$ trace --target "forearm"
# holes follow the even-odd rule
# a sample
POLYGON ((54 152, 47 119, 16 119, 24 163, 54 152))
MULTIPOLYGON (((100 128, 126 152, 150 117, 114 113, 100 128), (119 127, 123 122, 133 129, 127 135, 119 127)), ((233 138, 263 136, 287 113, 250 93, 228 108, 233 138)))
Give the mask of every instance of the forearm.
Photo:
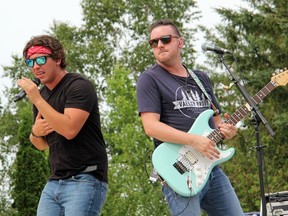
POLYGON ((193 147, 206 156, 211 159, 214 157, 218 157, 219 153, 215 147, 216 144, 213 141, 206 137, 201 135, 188 133, 174 128, 166 124, 159 121, 161 115, 150 113, 141 113, 141 117, 144 128, 146 134, 161 141, 166 142, 177 144, 188 145, 193 147))
POLYGON ((39 150, 46 150, 48 147, 48 145, 45 139, 43 138, 45 137, 41 137, 33 136, 31 132, 29 138, 31 143, 39 150))
POLYGON ((161 141, 166 142, 185 145, 187 144, 193 146, 195 143, 196 135, 187 133, 176 129, 165 124, 161 122, 153 122, 155 123, 150 123, 144 127, 145 131, 145 133, 149 136, 161 141))
POLYGON ((43 98, 39 98, 35 104, 34 104, 37 108, 41 115, 47 122, 55 131, 60 132, 62 129, 64 124, 65 125, 67 126, 67 123, 68 117, 58 112, 46 102, 43 98))
MULTIPOLYGON (((80 116, 82 116, 78 113, 82 111, 78 109, 76 113, 75 109, 65 109, 63 114, 57 111, 52 107, 42 98, 40 98, 34 105, 36 106, 40 114, 54 131, 68 139, 73 139, 78 133, 82 127, 86 119, 82 121, 81 117, 77 118, 75 117, 80 116), (73 119, 70 117, 71 115, 73 119)), ((87 116, 88 118, 88 113, 87 116)))

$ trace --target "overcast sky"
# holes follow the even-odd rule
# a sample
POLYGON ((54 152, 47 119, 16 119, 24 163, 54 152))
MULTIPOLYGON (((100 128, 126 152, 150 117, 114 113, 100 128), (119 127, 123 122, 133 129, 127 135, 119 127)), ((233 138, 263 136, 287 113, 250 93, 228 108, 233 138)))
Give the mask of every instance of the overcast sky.
MULTIPOLYGON (((3 72, 2 66, 8 66, 12 65, 12 54, 16 54, 22 57, 22 51, 26 43, 32 36, 42 34, 49 30, 50 26, 52 26, 53 20, 68 22, 72 25, 80 26, 82 21, 82 13, 80 5, 81 0, 50 0, 48 1, 30 0, 21 1, 23 0, 0 0, 0 27, 1 31, 0 50, 0 75, 1 79, 0 84, 0 93, 2 96, 3 87, 11 85, 8 79, 2 78, 3 72)), ((203 17, 200 22, 205 24, 210 27, 214 26, 217 22, 221 22, 219 18, 212 8, 219 7, 228 7, 236 9, 242 4, 240 0, 198 0, 199 8, 201 11, 203 17)), ((199 55, 204 55, 201 51, 201 44, 205 42, 200 38, 196 47, 196 50, 200 52, 199 55)), ((6 99, 2 97, 1 102, 2 104, 6 102, 6 99)))

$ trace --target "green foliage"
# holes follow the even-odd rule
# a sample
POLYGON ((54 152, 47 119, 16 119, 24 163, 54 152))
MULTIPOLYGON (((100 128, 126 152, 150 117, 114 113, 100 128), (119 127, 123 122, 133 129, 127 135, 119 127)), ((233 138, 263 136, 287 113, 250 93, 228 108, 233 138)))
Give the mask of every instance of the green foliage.
POLYGON ((149 177, 151 170, 151 153, 153 149, 152 141, 144 135, 140 118, 137 111, 136 92, 134 81, 131 77, 129 70, 117 65, 107 82, 108 84, 105 94, 107 98, 106 102, 110 109, 104 121, 104 125, 105 139, 107 143, 110 157, 109 164, 109 188, 107 200, 102 212, 103 215, 169 215, 167 206, 162 204, 165 202, 161 192, 161 186, 158 184, 155 185, 149 182, 149 177), (114 206, 117 202, 117 207, 114 206))
MULTIPOLYGON (((8 99, 8 103, 1 110, 0 140, 1 144, 0 159, 1 179, 0 183, 1 189, 1 203, 0 215, 15 215, 19 209, 24 198, 20 194, 26 192, 21 190, 17 190, 16 183, 26 183, 26 176, 22 176, 24 171, 31 174, 34 173, 35 175, 33 178, 37 179, 36 174, 38 174, 26 169, 30 166, 22 167, 16 177, 14 174, 17 165, 13 164, 16 156, 16 160, 21 160, 17 153, 19 149, 23 143, 27 143, 23 137, 27 137, 30 132, 32 116, 31 115, 31 105, 30 109, 26 107, 27 99, 24 99, 20 102, 16 103, 12 101, 14 99, 14 95, 19 92, 19 88, 15 88, 7 89, 5 95, 8 99), (26 118, 30 118, 29 121, 23 119, 23 123, 26 125, 28 132, 22 131, 25 128, 19 129, 19 125, 21 125, 22 120, 26 115, 26 118), (18 194, 16 194, 18 200, 14 200, 13 190, 14 186, 18 194), (22 179, 17 181, 14 177, 22 179)), ((23 76, 32 78, 32 75, 24 64, 23 59, 15 55, 12 56, 13 61, 13 65, 4 67, 4 77, 9 77, 14 84, 18 78, 23 76)), ((26 163, 33 164, 33 160, 39 160, 39 157, 36 157, 25 155, 26 163)), ((30 207, 27 207, 28 211, 31 213, 30 207)), ((33 193, 27 192, 29 194, 33 195, 33 193)), ((30 149, 32 145, 29 143, 30 149)), ((38 200, 34 198, 34 202, 38 200)), ((35 162, 39 164, 39 161, 35 162)))
POLYGON ((76 72, 87 76, 91 73, 87 73, 85 69, 85 65, 87 64, 86 47, 82 45, 84 44, 83 39, 81 33, 81 32, 78 28, 71 26, 68 25, 70 24, 59 22, 54 21, 52 26, 49 32, 47 32, 51 35, 55 36, 63 45, 65 49, 67 61, 68 63, 67 70, 71 72, 76 72))
MULTIPOLYGON (((283 0, 255 1, 248 0, 249 7, 245 8, 241 8, 237 11, 225 8, 219 8, 216 10, 222 18, 223 22, 219 25, 215 27, 217 34, 213 31, 203 28, 206 32, 206 38, 218 45, 233 51, 235 56, 225 56, 228 64, 232 69, 238 80, 242 79, 249 94, 252 96, 267 84, 274 75, 271 75, 274 70, 286 67, 288 38, 284 35, 288 27, 285 21, 287 14, 287 3, 283 0), (237 59, 237 65, 235 64, 234 57, 237 59)), ((263 168, 265 188, 265 192, 275 192, 287 190, 287 184, 285 180, 288 176, 287 169, 287 146, 287 140, 285 131, 287 131, 287 106, 288 101, 283 98, 287 98, 287 86, 283 87, 280 86, 269 94, 258 107, 261 112, 275 133, 275 137, 270 137, 266 127, 260 122, 260 143, 263 147, 263 168)), ((223 165, 231 180, 240 199, 242 205, 245 211, 259 211, 261 198, 260 193, 258 162, 256 157, 259 152, 256 147, 255 124, 254 125, 249 117, 243 122, 247 125, 246 130, 240 130, 239 136, 228 142, 228 145, 236 147, 237 152, 233 159, 223 165)), ((237 104, 224 104, 232 107, 224 107, 224 109, 230 110, 246 103, 246 102, 235 86, 225 94, 232 94, 236 100, 237 104)), ((217 62, 217 56, 212 54, 209 62, 211 66, 217 62)), ((285 76, 280 77, 283 80, 287 79, 287 70, 285 76)), ((223 76, 219 75, 219 82, 223 76)))
POLYGON ((12 155, 15 155, 15 148, 12 148, 9 144, 9 143, 12 139, 8 137, 13 137, 13 130, 10 130, 10 126, 16 123, 12 121, 11 120, 10 115, 11 113, 7 110, 1 110, 0 123, 1 121, 0 128, 0 174, 1 172, 0 179, 0 191, 1 189, 0 198, 0 215, 7 216, 12 216, 14 211, 11 207, 12 202, 9 196, 9 188, 10 186, 9 181, 9 177, 8 172, 10 168, 13 157, 12 155))
POLYGON ((47 179, 49 172, 46 156, 45 152, 41 152, 33 147, 32 146, 29 140, 29 136, 32 123, 31 105, 27 104, 29 105, 22 106, 21 113, 21 120, 19 124, 18 134, 19 146, 18 151, 16 155, 16 159, 13 165, 14 169, 13 168, 11 172, 12 186, 11 194, 14 201, 12 206, 18 213, 15 215, 27 216, 36 215, 36 212, 38 201, 35 197, 40 197, 43 188, 47 179))
MULTIPOLYGON (((114 65, 120 62, 124 66, 130 69, 136 76, 154 62, 148 43, 148 29, 150 24, 157 19, 170 18, 174 20, 183 30, 183 35, 190 39, 186 43, 186 47, 193 47, 192 43, 194 39, 193 34, 196 31, 195 28, 183 28, 183 23, 191 23, 198 18, 199 13, 195 9, 195 2, 190 0, 170 1, 171 2, 162 1, 150 2, 152 1, 126 0, 109 0, 111 1, 103 0, 97 1, 83 0, 82 5, 84 20, 84 25, 81 31, 85 42, 84 46, 87 48, 87 65, 92 68, 91 72, 105 78, 110 75, 114 65)), ((193 64, 193 55, 195 51, 191 48, 184 52, 183 57, 187 59, 187 65, 193 64)))
MULTIPOLYGON (((107 0, 94 1, 83 0, 81 5, 83 13, 83 25, 79 28, 55 21, 48 33, 57 37, 66 48, 69 72, 77 72, 83 74, 93 81, 101 99, 103 129, 109 152, 109 191, 102 215, 169 215, 169 211, 162 194, 160 184, 150 184, 148 179, 151 169, 151 153, 153 149, 152 141, 144 134, 138 113, 135 92, 135 84, 140 73, 155 61, 148 43, 148 27, 155 19, 172 18, 180 28, 185 39, 185 49, 183 49, 183 62, 192 69, 194 63, 194 33, 199 29, 192 23, 200 17, 194 1, 188 0, 173 1, 107 0)), ((222 18, 222 23, 212 30, 200 27, 207 39, 234 52, 235 56, 224 56, 227 63, 239 78, 243 79, 248 92, 253 95, 269 82, 273 71, 286 66, 288 44, 286 34, 288 26, 286 22, 287 4, 284 0, 264 1, 245 0, 251 8, 241 8, 237 11, 223 8, 216 9, 222 18)), ((8 99, 8 104, 1 108, 0 145, 1 176, 0 215, 35 215, 36 204, 48 172, 46 154, 35 149, 29 142, 28 137, 31 126, 31 111, 25 99, 17 104, 12 102, 13 96, 20 89, 12 88, 6 90, 5 95, 8 99), (12 174, 12 200, 4 189, 8 177, 8 169, 12 174), (8 163, 13 161, 16 153, 16 159, 12 166, 8 163), (14 209, 8 208, 12 201, 14 209)), ((287 183, 282 179, 287 179, 287 140, 286 136, 287 126, 287 87, 278 87, 258 106, 275 132, 275 137, 269 137, 265 127, 260 125, 261 144, 265 146, 263 150, 265 159, 264 167, 265 183, 269 182, 269 190, 273 192, 287 190, 287 183)), ((223 164, 223 168, 230 178, 245 211, 259 211, 260 201, 259 180, 255 145, 256 145, 254 125, 249 117, 242 123, 246 125, 245 130, 239 127, 239 135, 225 144, 236 148, 236 154, 230 161, 223 164)), ((224 69, 216 55, 211 54, 205 67, 212 77, 217 96, 223 108, 223 112, 233 113, 241 105, 246 103, 236 87, 223 91, 220 84, 229 85, 232 79, 226 74, 218 73, 214 66, 219 66, 224 69)), ((10 78, 13 83, 22 76, 31 78, 32 74, 25 66, 21 57, 12 56, 14 66, 4 67, 4 76, 10 78)))
MULTIPOLYGON (((106 69, 109 69, 109 77, 102 73, 106 77, 107 85, 104 93, 107 111, 104 115, 104 123, 105 139, 108 145, 110 157, 109 166, 109 189, 107 201, 102 212, 102 215, 169 215, 168 207, 161 192, 161 187, 159 184, 153 185, 148 181, 151 170, 151 153, 153 149, 152 141, 144 134, 137 109, 135 84, 139 74, 154 62, 153 55, 147 42, 149 37, 148 28, 152 21, 159 19, 168 17, 174 20, 182 29, 184 20, 189 22, 195 19, 195 14, 189 11, 194 6, 194 2, 188 1, 172 1, 173 7, 162 7, 168 2, 157 2, 141 1, 130 1, 125 4, 125 7, 117 7, 119 4, 124 5, 122 1, 100 1, 94 2, 88 1, 84 1, 84 14, 87 25, 84 31, 88 33, 90 41, 96 40, 105 43, 106 49, 101 51, 101 53, 106 51, 110 47, 116 55, 115 58, 106 58, 105 61, 110 63, 106 69), (99 11, 105 10, 110 11, 110 14, 116 14, 117 19, 111 19, 108 23, 99 15, 99 11), (90 33, 90 29, 98 29, 106 34, 98 34, 94 31, 90 33), (97 8, 91 5, 97 3, 97 8), (188 13, 183 12, 184 7, 188 13), (85 16, 88 11, 89 16, 85 16)), ((183 56, 190 60, 185 63, 192 65, 194 50, 188 50, 183 56)), ((183 28, 183 35, 193 35, 193 29, 188 30, 183 28)), ((186 47, 192 47, 193 36, 191 40, 187 41, 186 47)))

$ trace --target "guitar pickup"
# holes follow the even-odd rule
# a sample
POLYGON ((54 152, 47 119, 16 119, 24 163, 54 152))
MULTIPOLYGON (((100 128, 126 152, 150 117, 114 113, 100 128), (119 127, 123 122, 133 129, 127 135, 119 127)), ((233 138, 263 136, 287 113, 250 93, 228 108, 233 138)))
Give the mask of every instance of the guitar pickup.
POLYGON ((180 161, 177 162, 173 164, 173 165, 180 174, 182 174, 188 171, 187 167, 180 161))

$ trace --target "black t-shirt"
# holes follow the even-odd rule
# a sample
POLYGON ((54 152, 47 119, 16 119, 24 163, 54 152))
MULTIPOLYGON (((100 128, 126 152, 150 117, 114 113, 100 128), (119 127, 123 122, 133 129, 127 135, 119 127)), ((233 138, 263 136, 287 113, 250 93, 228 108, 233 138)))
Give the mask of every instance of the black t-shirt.
MULTIPOLYGON (((197 117, 204 111, 211 108, 211 102, 206 98, 204 94, 190 75, 188 78, 174 75, 170 73, 160 66, 156 64, 151 67, 142 73, 139 78, 137 84, 137 97, 139 114, 141 115, 141 112, 152 112, 160 114, 160 121, 172 127, 183 131, 188 132, 197 117)), ((195 73, 210 96, 214 105, 220 110, 219 105, 214 95, 211 82, 207 74, 201 71, 193 71, 195 73)), ((162 142, 154 139, 156 146, 157 146, 162 142)), ((211 127, 214 127, 213 123, 211 118, 210 123, 211 127)))
MULTIPOLYGON (((40 91, 43 98, 58 112, 63 113, 65 108, 76 108, 84 110, 90 113, 88 118, 76 137, 71 140, 69 140, 56 132, 51 133, 45 137, 49 146, 49 160, 52 173, 49 179, 63 179, 68 178, 81 172, 88 166, 97 165, 97 171, 92 172, 99 180, 108 182, 107 171, 108 173, 108 164, 105 144, 101 130, 99 109, 98 106, 98 99, 94 88, 91 82, 79 74, 73 73, 67 73, 54 89, 51 92, 45 85, 40 91)), ((36 117, 37 111, 35 105, 34 108, 34 114, 36 117)))

